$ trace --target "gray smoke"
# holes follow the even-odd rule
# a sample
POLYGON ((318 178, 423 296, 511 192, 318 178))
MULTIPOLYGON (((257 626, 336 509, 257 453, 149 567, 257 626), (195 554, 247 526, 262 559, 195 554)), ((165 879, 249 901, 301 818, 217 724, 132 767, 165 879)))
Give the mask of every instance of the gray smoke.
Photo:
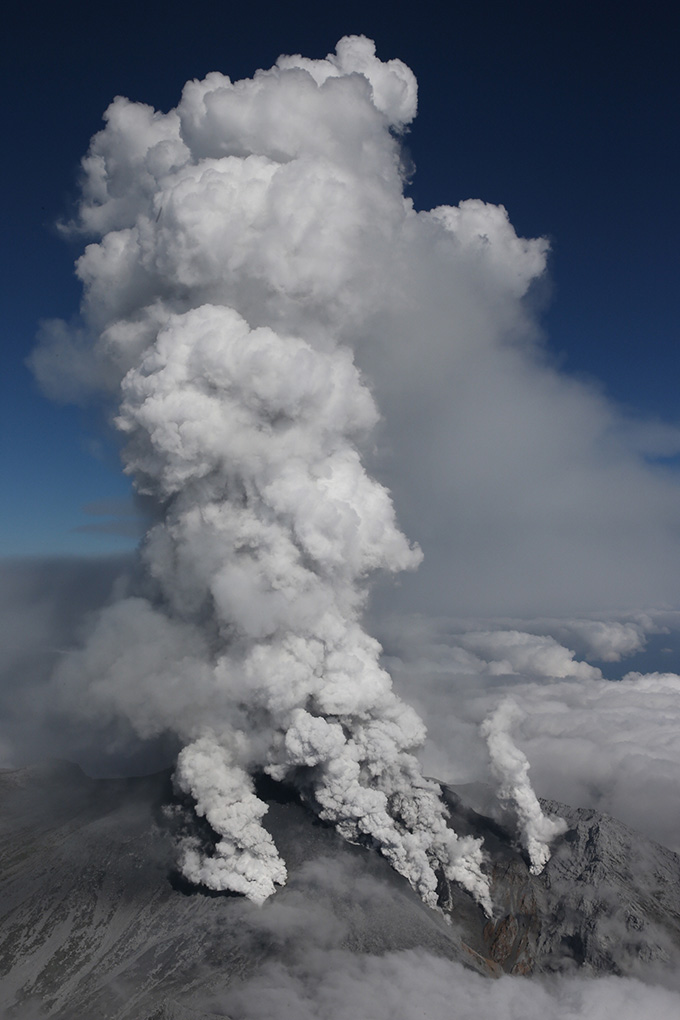
POLYGON ((499 798, 511 806, 516 815, 523 844, 529 856, 531 872, 536 875, 541 873, 550 856, 550 843, 567 830, 564 819, 548 816, 544 813, 528 778, 529 762, 526 756, 513 742, 511 734, 512 725, 523 715, 513 699, 507 698, 482 722, 481 731, 487 742, 492 771, 499 784, 499 798))
POLYGON ((398 59, 381 64, 369 39, 348 36, 325 61, 282 56, 274 68, 237 83, 217 72, 186 84, 179 106, 165 114, 118 97, 83 161, 82 196, 73 230, 92 237, 76 266, 84 291, 80 326, 50 325, 33 357, 33 368, 48 393, 74 400, 102 390, 114 404, 113 421, 125 440, 124 468, 157 511, 140 553, 144 579, 134 593, 101 611, 84 646, 63 659, 54 678, 65 697, 96 717, 124 715, 145 738, 171 730, 184 741, 175 780, 219 837, 213 853, 190 837, 180 846, 181 869, 190 880, 263 900, 287 879, 285 866, 261 820, 266 808, 253 789, 254 771, 296 783, 311 805, 349 840, 369 842, 434 906, 438 873, 463 884, 489 912, 491 907, 480 844, 449 829, 438 785, 424 777, 414 753, 426 738, 421 719, 396 696, 380 661, 381 646, 361 627, 368 580, 376 571, 399 572, 417 567, 422 553, 399 532, 389 492, 365 470, 361 449, 379 416, 371 393, 354 360, 352 347, 365 343, 375 302, 391 292, 398 250, 451 243, 474 248, 486 230, 501 240, 498 274, 512 256, 511 291, 521 294, 544 266, 545 244, 517 240, 503 211, 477 202, 420 216, 405 199, 397 133, 416 115, 416 79, 398 59))

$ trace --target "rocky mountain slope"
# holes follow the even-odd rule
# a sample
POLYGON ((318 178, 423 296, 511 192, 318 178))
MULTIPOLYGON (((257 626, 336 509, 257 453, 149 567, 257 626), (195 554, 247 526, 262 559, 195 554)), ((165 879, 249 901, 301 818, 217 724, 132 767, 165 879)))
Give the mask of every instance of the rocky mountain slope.
POLYGON ((635 974, 647 962, 668 963, 680 950, 680 858, 609 817, 548 802, 543 808, 566 818, 569 826, 541 877, 531 875, 509 824, 490 804, 484 789, 476 786, 445 790, 455 830, 484 836, 493 878, 494 918, 490 921, 462 889, 443 882, 439 892, 443 913, 430 910, 376 853, 343 842, 331 828, 319 822, 284 788, 271 783, 260 790, 271 806, 265 821, 289 866, 289 884, 261 909, 237 896, 204 892, 188 886, 174 869, 170 774, 127 780, 91 780, 73 765, 62 763, 0 774, 0 1014, 10 1019, 48 1017, 58 1020, 205 1020, 221 1014, 204 1005, 223 988, 255 973, 263 961, 289 961, 308 946, 324 945, 372 954, 419 947, 495 976, 506 972, 523 974, 584 968, 593 973, 635 974))

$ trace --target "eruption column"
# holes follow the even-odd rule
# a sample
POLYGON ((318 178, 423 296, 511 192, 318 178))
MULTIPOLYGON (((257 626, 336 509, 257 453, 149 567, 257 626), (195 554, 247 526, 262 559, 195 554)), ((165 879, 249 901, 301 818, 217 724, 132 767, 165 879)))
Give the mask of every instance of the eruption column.
POLYGON ((422 556, 398 530, 389 492, 365 471, 359 448, 379 416, 348 344, 361 342, 375 296, 387 285, 394 241, 410 230, 414 213, 404 198, 397 133, 416 115, 416 79, 400 61, 380 63, 370 40, 350 36, 324 61, 284 56, 273 69, 236 84, 217 72, 187 84, 178 108, 165 115, 118 97, 86 156, 77 229, 94 236, 77 265, 85 290, 81 330, 54 327, 34 356, 34 368, 49 390, 57 350, 71 389, 104 389, 116 403, 115 424, 125 438, 124 467, 157 510, 140 554, 146 577, 138 592, 103 611, 85 647, 65 659, 58 677, 68 690, 88 685, 91 706, 125 714, 143 736, 171 729, 184 741, 175 779, 219 838, 209 853, 193 838, 181 844, 181 868, 190 880, 263 900, 286 879, 285 867, 261 821, 266 808, 253 791, 251 776, 256 769, 295 783, 309 803, 348 839, 374 845, 432 906, 439 874, 459 882, 491 910, 480 845, 448 828, 438 785, 423 777, 414 753, 426 735, 418 716, 397 698, 379 661, 381 647, 361 627, 367 580, 377 569, 395 572, 416 567, 422 556), (384 269, 368 285, 356 253, 368 251, 384 269))

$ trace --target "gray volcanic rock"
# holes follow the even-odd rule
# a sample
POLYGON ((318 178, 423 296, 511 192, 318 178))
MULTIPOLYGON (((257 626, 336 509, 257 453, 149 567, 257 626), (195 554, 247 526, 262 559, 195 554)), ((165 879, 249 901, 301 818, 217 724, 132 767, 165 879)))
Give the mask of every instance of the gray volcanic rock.
POLYGON ((297 802, 285 788, 271 783, 259 789, 271 807, 265 821, 289 866, 289 883, 261 908, 239 897, 190 888, 175 872, 172 831, 178 812, 166 809, 174 801, 169 773, 131 780, 90 780, 76 767, 62 763, 0 774, 0 1014, 8 1018, 49 1017, 58 1020, 209 1020, 224 1013, 210 1011, 224 987, 254 974, 264 961, 278 960, 284 965, 317 946, 374 954, 419 947, 491 975, 585 968, 593 972, 634 973, 643 961, 669 961, 680 945, 680 858, 607 817, 550 803, 545 808, 566 818, 570 826, 541 877, 532 876, 505 819, 486 813, 479 787, 445 791, 457 831, 482 835, 488 850, 496 915, 491 922, 461 888, 441 882, 442 914, 429 909, 381 857, 367 849, 347 844, 297 802))
POLYGON ((173 840, 162 807, 173 799, 169 773, 136 780, 90 780, 73 765, 0 773, 0 1016, 24 1015, 18 1007, 42 1008, 44 1016, 68 1020, 102 1018, 191 1017, 192 1002, 251 974, 264 959, 288 960, 302 943, 338 946, 362 953, 419 947, 460 960, 464 955, 454 930, 442 916, 430 910, 380 856, 349 844, 274 787, 266 820, 289 867, 289 884, 261 908, 237 896, 190 888, 175 872, 173 840))
POLYGON ((550 801, 542 803, 545 810, 562 815, 570 826, 546 867, 544 876, 548 905, 547 916, 542 924, 537 946, 537 957, 554 967, 565 957, 594 970, 630 974, 642 963, 668 962, 676 956, 680 947, 680 857, 658 844, 646 839, 608 815, 586 810, 575 810, 550 801))
MULTIPOLYGON (((444 790, 455 830, 483 835, 490 862, 495 918, 484 925, 480 945, 478 931, 470 940, 478 952, 511 973, 563 971, 581 966, 592 973, 634 974, 648 963, 666 964, 678 958, 680 950, 680 856, 632 830, 610 816, 590 810, 571 808, 555 801, 541 800, 545 813, 564 818, 569 828, 554 845, 552 855, 541 876, 533 876, 512 835, 512 824, 479 813, 490 803, 486 790, 473 786, 444 790)), ((461 909, 460 891, 448 886, 443 900, 454 914, 461 909)))

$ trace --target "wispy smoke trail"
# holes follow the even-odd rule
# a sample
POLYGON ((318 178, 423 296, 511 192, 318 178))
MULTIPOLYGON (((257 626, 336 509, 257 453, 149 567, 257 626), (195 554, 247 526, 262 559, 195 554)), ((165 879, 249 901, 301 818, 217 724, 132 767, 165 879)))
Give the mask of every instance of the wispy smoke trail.
MULTIPOLYGON (((253 771, 295 782, 310 804, 347 838, 376 846, 429 904, 436 905, 438 873, 459 882, 491 910, 480 844, 448 829, 438 784, 424 778, 413 753, 425 738, 422 722, 395 694, 379 662, 380 646, 361 627, 367 580, 377 569, 395 572, 416 567, 422 557, 397 528, 390 495, 363 467, 359 444, 378 420, 377 409, 346 342, 359 342, 377 292, 389 282, 392 249, 413 231, 415 214, 404 198, 397 133, 416 115, 416 79, 400 61, 380 63, 369 40, 351 36, 326 61, 287 57, 250 80, 233 83, 220 73, 186 84, 179 107, 165 115, 118 97, 83 163, 82 199, 75 228, 94 237, 76 266, 84 287, 81 331, 54 324, 34 356, 34 368, 48 390, 73 397, 93 386, 113 395, 116 426, 125 437, 124 467, 158 510, 140 554, 146 578, 136 596, 119 601, 100 615, 85 647, 64 659, 57 679, 68 692, 88 687, 90 711, 123 712, 144 736, 171 729, 185 741, 175 778, 220 839, 211 853, 191 837, 182 844, 181 866, 188 879, 262 900, 286 879, 286 869, 261 821, 266 808, 253 791, 253 771), (369 283, 357 253, 367 250, 382 268, 369 283)), ((480 202, 467 211, 443 211, 423 222, 424 235, 459 231, 463 242, 483 212, 480 202)))
POLYGON ((528 778, 529 762, 525 755, 514 743, 511 736, 511 726, 522 717, 522 713, 512 699, 506 698, 482 724, 481 731, 487 742, 492 769, 499 783, 499 797, 509 803, 515 811, 523 844, 529 856, 531 873, 540 874, 551 856, 550 845, 555 838, 565 832, 567 827, 563 819, 545 815, 528 778))

